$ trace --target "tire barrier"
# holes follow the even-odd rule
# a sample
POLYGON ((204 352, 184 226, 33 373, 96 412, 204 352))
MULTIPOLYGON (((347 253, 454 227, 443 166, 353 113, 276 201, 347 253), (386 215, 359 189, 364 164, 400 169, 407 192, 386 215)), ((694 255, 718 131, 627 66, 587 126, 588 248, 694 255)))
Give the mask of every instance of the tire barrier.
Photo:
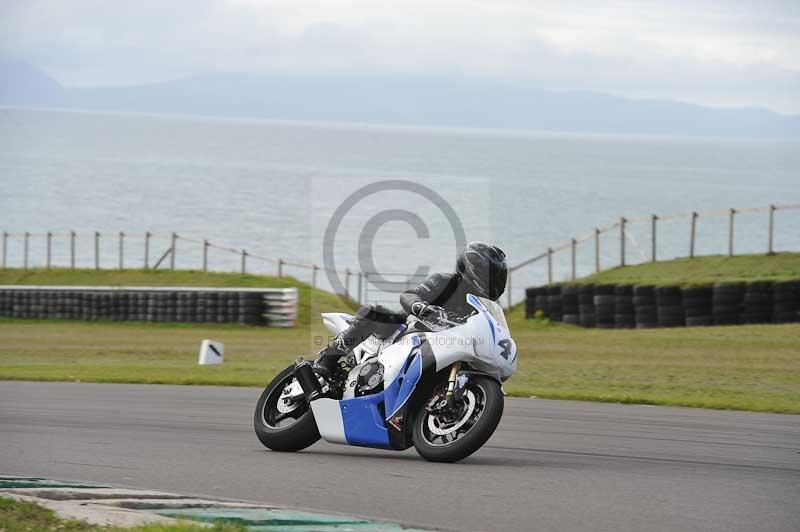
POLYGON ((738 282, 686 287, 670 286, 590 284, 584 285, 559 285, 535 287, 526 289, 526 318, 532 318, 539 312, 553 320, 584 327, 611 328, 640 328, 800 322, 800 279, 775 282, 768 281, 738 282))
POLYGON ((548 288, 547 297, 547 306, 548 310, 547 315, 555 321, 562 321, 563 314, 562 305, 561 287, 556 286, 548 288))
POLYGON ((541 287, 531 287, 526 289, 525 310, 525 315, 526 319, 530 319, 535 317, 536 305, 536 299, 537 295, 541 292, 541 287))
POLYGON ((569 324, 576 325, 580 324, 579 300, 578 287, 574 286, 564 286, 561 290, 562 321, 569 324))
POLYGON ((540 312, 545 315, 549 315, 548 296, 548 287, 542 287, 538 292, 535 297, 534 313, 540 312))
POLYGON ((655 291, 656 295, 657 315, 657 320, 659 327, 676 327, 685 325, 685 315, 682 303, 682 292, 680 287, 676 286, 658 286, 655 291))
POLYGON ((593 301, 594 293, 594 285, 590 284, 578 286, 578 301, 579 325, 589 328, 595 327, 596 321, 595 310, 593 301))
POLYGON ((298 292, 296 288, 285 289, 120 287, 20 286, 0 286, 0 316, 19 318, 88 320, 205 323, 231 323, 280 327, 294 327, 297 319, 298 292))
POLYGON ((656 299, 655 287, 647 285, 637 285, 633 287, 633 297, 632 301, 634 308, 635 328, 653 328, 658 326, 658 321, 656 299))
POLYGON ((593 297, 595 316, 595 326, 598 328, 609 329, 615 327, 614 318, 616 302, 615 289, 615 285, 605 285, 601 284, 594 287, 594 297, 593 297))
POLYGON ((615 328, 635 328, 635 311, 633 303, 633 287, 629 285, 617 285, 614 290, 615 296, 615 309, 614 320, 615 328))
POLYGON ((770 323, 772 320, 773 307, 772 298, 772 282, 755 282, 747 284, 744 293, 741 320, 742 323, 749 324, 770 323))
POLYGON ((686 326, 708 326, 713 324, 712 303, 713 288, 710 286, 698 286, 683 289, 683 305, 685 313, 686 326))
POLYGON ((773 298, 773 323, 790 323, 796 321, 800 321, 800 281, 783 281, 774 283, 772 292, 773 298))
POLYGON ((712 314, 715 325, 726 325, 739 324, 741 315, 742 304, 745 286, 745 283, 719 283, 712 286, 712 314))

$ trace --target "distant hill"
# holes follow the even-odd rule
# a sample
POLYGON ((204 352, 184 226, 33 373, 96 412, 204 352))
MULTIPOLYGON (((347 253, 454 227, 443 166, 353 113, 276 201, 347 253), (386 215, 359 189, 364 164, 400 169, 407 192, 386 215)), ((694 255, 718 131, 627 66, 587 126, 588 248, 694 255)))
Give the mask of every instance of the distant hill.
POLYGON ((0 104, 12 105, 21 104, 34 104, 38 103, 47 104, 58 101, 64 96, 64 90, 58 82, 49 77, 41 71, 26 63, 17 61, 0 60, 0 104))
POLYGON ((754 108, 720 109, 669 101, 635 100, 586 91, 555 91, 514 86, 468 78, 430 78, 416 77, 264 75, 222 74, 194 77, 148 85, 107 88, 65 88, 29 64, 0 62, 0 104, 248 118, 405 124, 412 125, 525 129, 580 133, 789 138, 800 138, 800 117, 780 115, 767 110, 754 108))

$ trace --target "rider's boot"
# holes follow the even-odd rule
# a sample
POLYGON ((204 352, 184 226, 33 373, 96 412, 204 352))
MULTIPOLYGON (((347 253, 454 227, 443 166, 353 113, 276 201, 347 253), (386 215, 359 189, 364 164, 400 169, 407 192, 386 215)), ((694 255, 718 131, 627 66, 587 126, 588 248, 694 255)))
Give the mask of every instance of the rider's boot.
POLYGON ((354 348, 373 334, 381 338, 387 338, 404 322, 405 316, 378 306, 363 306, 358 311, 355 318, 347 329, 343 331, 326 347, 319 352, 314 364, 315 371, 327 380, 333 370, 337 366, 339 359, 350 354, 354 348))
POLYGON ((338 363, 339 359, 348 355, 352 349, 345 348, 345 344, 342 340, 342 335, 335 338, 330 344, 318 353, 314 363, 313 368, 316 372, 328 380, 331 372, 338 363))

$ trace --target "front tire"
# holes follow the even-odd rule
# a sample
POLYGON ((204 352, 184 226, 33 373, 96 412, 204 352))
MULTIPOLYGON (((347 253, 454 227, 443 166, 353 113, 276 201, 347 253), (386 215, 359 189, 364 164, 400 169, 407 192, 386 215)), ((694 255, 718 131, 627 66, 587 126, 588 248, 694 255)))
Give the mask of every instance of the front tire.
POLYGON ((313 414, 308 404, 304 399, 300 399, 295 405, 288 407, 279 404, 281 394, 286 386, 292 383, 294 379, 294 366, 290 366, 277 375, 261 394, 254 413, 254 426, 257 437, 264 446, 274 451, 285 452, 295 452, 306 448, 318 441, 320 436, 313 414))
POLYGON ((464 406, 460 417, 455 420, 442 421, 441 416, 427 411, 425 407, 421 407, 414 420, 412 435, 412 441, 418 453, 427 460, 435 462, 457 462, 474 453, 487 442, 497 428, 504 409, 504 397, 499 383, 490 377, 472 374, 464 392, 464 406))

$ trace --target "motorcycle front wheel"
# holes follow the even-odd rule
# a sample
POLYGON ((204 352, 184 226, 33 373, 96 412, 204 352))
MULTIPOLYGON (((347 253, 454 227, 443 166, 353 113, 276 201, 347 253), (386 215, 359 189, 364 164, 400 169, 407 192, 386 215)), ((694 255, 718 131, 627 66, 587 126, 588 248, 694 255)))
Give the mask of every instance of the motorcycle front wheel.
POLYGON ((308 447, 320 439, 320 435, 312 412, 307 402, 303 398, 289 405, 283 402, 281 395, 286 387, 294 381, 294 366, 290 366, 277 375, 261 394, 254 413, 254 426, 257 437, 264 446, 274 451, 289 452, 295 452, 308 447))
POLYGON ((412 440, 415 448, 420 455, 427 460, 437 462, 457 462, 472 454, 485 444, 495 431, 502 416, 504 405, 504 400, 501 388, 498 382, 489 377, 481 375, 471 375, 463 394, 463 403, 456 414, 447 416, 436 412, 429 412, 424 407, 419 410, 413 425, 412 440))

